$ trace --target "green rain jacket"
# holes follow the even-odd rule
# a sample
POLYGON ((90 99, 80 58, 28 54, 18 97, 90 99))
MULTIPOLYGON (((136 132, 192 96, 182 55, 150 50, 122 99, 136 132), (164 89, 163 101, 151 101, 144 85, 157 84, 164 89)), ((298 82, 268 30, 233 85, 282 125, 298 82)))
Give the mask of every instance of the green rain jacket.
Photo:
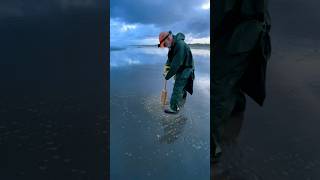
POLYGON ((174 42, 173 46, 169 49, 167 62, 166 62, 165 66, 170 66, 170 68, 168 72, 165 77, 166 80, 168 80, 173 76, 175 75, 177 77, 176 81, 180 80, 181 79, 188 79, 185 88, 185 90, 191 94, 193 93, 194 68, 194 64, 192 54, 189 46, 184 42, 185 36, 183 33, 179 33, 175 35, 173 35, 174 42))
POLYGON ((214 1, 214 13, 215 13, 213 21, 214 31, 213 42, 216 47, 216 42, 223 38, 223 43, 218 44, 227 52, 234 55, 250 52, 250 54, 255 54, 251 58, 248 69, 242 80, 242 90, 252 98, 260 105, 262 106, 265 98, 265 77, 267 61, 270 57, 271 51, 271 45, 269 33, 271 25, 270 17, 267 8, 267 0, 225 0, 221 1, 214 1))

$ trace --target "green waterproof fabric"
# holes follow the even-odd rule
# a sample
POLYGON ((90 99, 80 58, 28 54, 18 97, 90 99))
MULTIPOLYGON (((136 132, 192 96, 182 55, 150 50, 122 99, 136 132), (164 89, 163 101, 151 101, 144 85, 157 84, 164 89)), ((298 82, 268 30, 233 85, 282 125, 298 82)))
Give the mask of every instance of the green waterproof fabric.
POLYGON ((190 48, 184 41, 185 37, 183 33, 179 33, 175 35, 173 35, 174 41, 174 42, 173 46, 169 49, 167 62, 166 62, 165 66, 169 66, 170 68, 167 72, 165 78, 167 80, 168 80, 175 75, 176 77, 176 82, 179 81, 178 75, 179 76, 183 76, 183 77, 188 79, 185 90, 191 94, 193 93, 193 81, 195 77, 194 74, 194 63, 192 54, 190 48), (190 69, 186 71, 185 72, 186 69, 190 69))
POLYGON ((214 42, 210 76, 212 84, 210 89, 211 99, 211 117, 212 141, 217 148, 223 144, 223 140, 226 124, 237 123, 232 121, 234 115, 245 110, 245 94, 252 98, 255 102, 262 106, 266 95, 265 87, 267 63, 271 53, 271 42, 269 34, 271 23, 269 14, 267 8, 267 0, 225 0, 221 1, 214 1, 214 17, 212 21, 214 31, 212 37, 214 42))
POLYGON ((174 76, 175 77, 175 81, 170 101, 170 107, 174 110, 181 108, 184 104, 186 100, 187 92, 191 94, 193 93, 193 81, 195 77, 194 72, 194 63, 192 54, 189 46, 184 41, 185 37, 183 33, 178 33, 175 35, 173 35, 174 42, 172 47, 169 49, 167 62, 166 62, 164 70, 165 78, 167 80, 174 76))

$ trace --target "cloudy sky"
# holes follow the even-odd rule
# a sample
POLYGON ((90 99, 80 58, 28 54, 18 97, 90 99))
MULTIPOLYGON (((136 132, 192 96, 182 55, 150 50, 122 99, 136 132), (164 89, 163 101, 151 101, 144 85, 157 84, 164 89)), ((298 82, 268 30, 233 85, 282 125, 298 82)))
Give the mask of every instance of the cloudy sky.
POLYGON ((210 43, 210 0, 190 0, 182 1, 160 0, 155 1, 149 0, 110 0, 110 40, 111 46, 117 46, 139 44, 150 44, 154 45, 158 43, 158 38, 159 32, 172 30, 171 31, 175 34, 180 31, 186 35, 186 41, 189 43, 210 43))

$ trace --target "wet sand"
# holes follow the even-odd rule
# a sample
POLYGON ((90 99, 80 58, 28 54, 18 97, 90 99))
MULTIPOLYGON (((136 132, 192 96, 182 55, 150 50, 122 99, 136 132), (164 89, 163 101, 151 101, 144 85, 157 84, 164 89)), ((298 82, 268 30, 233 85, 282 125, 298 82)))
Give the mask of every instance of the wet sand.
POLYGON ((320 47, 317 41, 306 39, 286 39, 286 41, 275 38, 273 41, 273 54, 268 66, 267 85, 267 97, 263 108, 258 107, 249 97, 245 118, 239 139, 239 150, 243 154, 243 158, 233 159, 242 163, 240 169, 240 174, 247 179, 270 179, 279 180, 302 179, 319 179, 320 175, 320 146, 319 141, 320 133, 319 129, 320 121, 320 73, 319 69, 320 65, 320 47))
POLYGON ((271 25, 272 55, 267 68, 267 95, 264 107, 260 107, 248 98, 245 118, 239 138, 239 151, 243 153, 243 158, 238 157, 233 161, 242 163, 239 168, 242 179, 283 180, 315 180, 320 178, 320 145, 319 141, 320 133, 319 129, 320 123, 320 40, 319 30, 320 28, 318 7, 320 2, 313 0, 306 2, 295 0, 285 0, 281 1, 273 0, 269 0, 269 8, 272 22, 271 25))
MULTIPOLYGON (((194 93, 191 97, 188 93, 186 105, 183 110, 177 115, 168 115, 163 112, 160 102, 160 93, 163 87, 162 69, 165 62, 167 52, 153 47, 135 48, 124 49, 126 50, 111 51, 110 96, 111 96, 110 103, 110 158, 110 168, 111 180, 136 179, 142 180, 147 179, 161 180, 180 179, 190 180, 197 179, 209 179, 210 175, 209 172, 210 168, 209 157, 210 148, 209 133, 209 86, 209 49, 204 49, 192 50, 194 56, 196 71, 196 78, 194 88, 194 93)), ((170 99, 173 83, 172 79, 168 83, 168 95, 170 99)))
POLYGON ((82 9, 63 14, 23 17, 14 17, 3 20, 0 26, 1 41, 0 76, 1 87, 0 102, 0 173, 1 179, 32 179, 36 180, 41 179, 54 180, 61 179, 106 179, 107 143, 106 125, 107 121, 106 108, 106 81, 104 64, 99 53, 103 39, 102 27, 98 19, 99 15, 90 10, 86 11, 82 9))

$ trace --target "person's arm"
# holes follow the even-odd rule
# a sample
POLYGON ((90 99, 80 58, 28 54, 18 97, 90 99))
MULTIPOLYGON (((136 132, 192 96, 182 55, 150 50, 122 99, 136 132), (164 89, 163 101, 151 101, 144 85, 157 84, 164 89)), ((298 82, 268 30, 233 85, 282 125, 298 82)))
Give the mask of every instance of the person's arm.
MULTIPOLYGON (((169 58, 168 58, 167 59, 167 60, 163 68, 163 75, 165 78, 168 73, 170 69, 171 62, 169 58)), ((168 57, 169 57, 169 53, 168 52, 168 57)))
POLYGON ((170 65, 170 68, 166 76, 165 77, 166 80, 168 80, 177 73, 178 70, 183 63, 185 56, 185 51, 184 44, 182 43, 177 43, 175 49, 174 56, 170 65))
POLYGON ((170 64, 165 63, 167 64, 164 65, 163 71, 163 75, 165 78, 168 73, 170 69, 170 64))

